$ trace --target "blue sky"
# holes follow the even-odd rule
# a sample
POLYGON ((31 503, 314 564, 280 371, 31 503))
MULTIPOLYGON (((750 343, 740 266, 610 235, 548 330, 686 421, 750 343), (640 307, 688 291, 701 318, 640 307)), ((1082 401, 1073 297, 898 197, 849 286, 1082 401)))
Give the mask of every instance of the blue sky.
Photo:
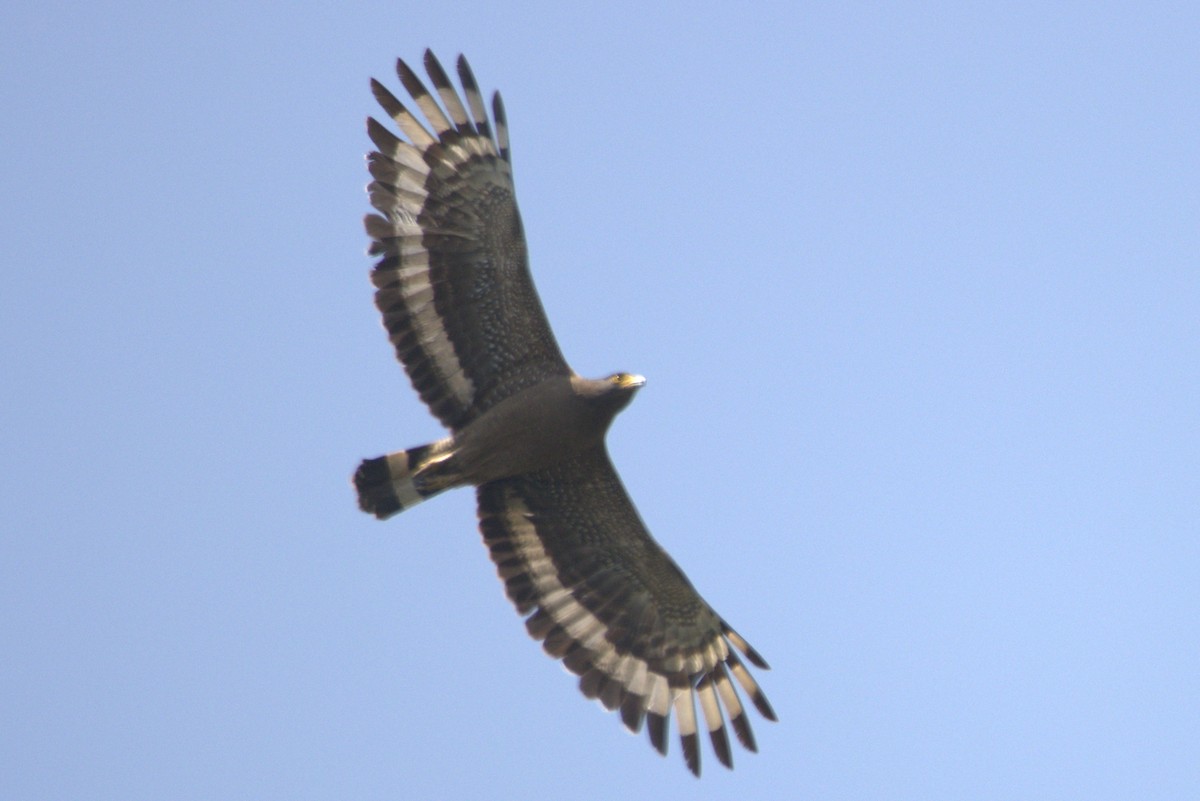
POLYGON ((829 799, 1181 799, 1200 793, 1200 425, 1200 63, 1195 38, 1200 12, 1186 4, 687 4, 468 4, 16 3, 0 10, 0 171, 5 189, 0 245, 7 281, 0 327, 0 642, 0 795, 6 799, 717 798, 778 796, 829 799), (484 90, 502 89, 511 125, 516 181, 537 284, 566 355, 581 374, 638 371, 650 382, 611 430, 610 450, 645 520, 709 601, 773 663, 760 678, 781 722, 756 722, 760 754, 736 753, 733 773, 707 758, 701 781, 628 734, 525 635, 478 540, 471 492, 449 494, 382 524, 358 512, 347 478, 359 459, 441 436, 394 361, 372 304, 362 219, 371 75, 392 85, 395 56, 416 62, 427 45, 447 63, 465 51, 484 90))

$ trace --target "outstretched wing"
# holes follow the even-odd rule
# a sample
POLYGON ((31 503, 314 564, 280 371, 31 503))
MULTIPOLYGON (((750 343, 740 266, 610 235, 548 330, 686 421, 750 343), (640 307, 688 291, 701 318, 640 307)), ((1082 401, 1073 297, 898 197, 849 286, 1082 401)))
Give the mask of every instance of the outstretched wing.
POLYGON ((551 331, 529 273, 525 241, 513 189, 506 119, 498 92, 493 98, 494 133, 467 60, 460 56, 457 65, 467 101, 466 106, 431 51, 425 51, 425 66, 445 110, 403 60, 396 63, 400 80, 432 128, 431 132, 378 81, 371 81, 376 98, 409 141, 401 140, 373 118, 368 120, 368 132, 377 149, 367 157, 373 181, 368 187, 371 203, 380 213, 365 217, 371 254, 381 256, 371 275, 384 324, 398 356, 419 395, 446 427, 456 430, 503 399, 550 376, 570 373, 551 331))
POLYGON ((599 699, 608 710, 620 709, 622 722, 635 733, 645 721, 652 744, 666 754, 668 718, 675 710, 684 755, 690 770, 699 775, 697 699, 718 760, 732 766, 725 717, 746 749, 756 750, 754 738, 731 675, 764 717, 775 721, 774 711, 732 647, 741 651, 753 665, 766 669, 766 662, 706 604, 679 568, 649 534, 624 489, 602 445, 548 469, 482 485, 477 489, 481 531, 511 600, 526 619, 528 633, 543 642, 545 650, 581 677, 580 688, 587 697, 599 699))

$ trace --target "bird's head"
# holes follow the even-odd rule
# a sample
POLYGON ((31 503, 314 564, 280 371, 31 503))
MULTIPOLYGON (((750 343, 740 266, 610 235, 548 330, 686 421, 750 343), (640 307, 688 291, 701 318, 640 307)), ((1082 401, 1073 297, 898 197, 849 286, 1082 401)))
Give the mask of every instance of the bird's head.
POLYGON ((619 372, 611 375, 604 379, 616 389, 627 393, 631 395, 638 389, 645 385, 646 379, 641 375, 619 372))
POLYGON ((645 385, 646 379, 641 375, 622 372, 618 372, 606 377, 603 381, 607 386, 605 393, 615 401, 617 411, 623 409, 629 402, 640 388, 645 385))
POLYGON ((640 388, 646 383, 646 379, 640 375, 622 372, 618 372, 608 376, 599 382, 602 386, 600 394, 603 405, 613 417, 626 407, 640 388))
POLYGON ((582 379, 577 377, 572 380, 576 391, 581 397, 589 399, 605 420, 605 425, 632 400, 635 393, 645 384, 646 380, 643 376, 622 372, 618 372, 601 379, 582 379))
POLYGON ((601 381, 607 385, 603 393, 606 398, 605 405, 611 407, 613 416, 625 408, 639 389, 646 383, 646 379, 641 375, 619 372, 607 377, 601 381))

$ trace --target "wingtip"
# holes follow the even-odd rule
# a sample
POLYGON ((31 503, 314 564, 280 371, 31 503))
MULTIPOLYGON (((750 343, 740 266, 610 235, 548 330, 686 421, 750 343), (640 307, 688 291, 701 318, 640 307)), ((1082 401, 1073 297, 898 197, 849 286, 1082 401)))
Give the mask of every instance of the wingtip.
POLYGON ((374 117, 368 117, 366 122, 367 134, 371 141, 381 153, 395 153, 401 140, 396 136, 374 117))
POLYGON ((689 770, 695 777, 699 778, 701 774, 700 751, 698 737, 696 733, 681 735, 681 744, 685 762, 689 770))
POLYGON ((396 60, 395 71, 402 81, 404 81, 406 75, 416 77, 415 74, 404 60, 403 58, 399 57, 396 60))
POLYGON ((664 758, 668 752, 667 723, 667 717, 648 710, 646 717, 646 724, 648 737, 652 745, 664 758))
POLYGON ((423 55, 423 65, 428 73, 443 72, 441 65, 432 48, 425 48, 423 55))
POLYGON ((728 737, 724 727, 710 731, 710 738, 714 751, 720 763, 728 769, 733 769, 733 764, 732 753, 728 737))
POLYGON ((767 700, 765 696, 761 692, 757 695, 752 697, 752 701, 757 709, 762 715, 766 719, 772 722, 778 722, 778 718, 773 708, 767 700))
POLYGON ((754 666, 764 670, 769 670, 770 666, 757 650, 750 645, 745 638, 736 631, 725 621, 721 619, 721 627, 724 635, 754 666))

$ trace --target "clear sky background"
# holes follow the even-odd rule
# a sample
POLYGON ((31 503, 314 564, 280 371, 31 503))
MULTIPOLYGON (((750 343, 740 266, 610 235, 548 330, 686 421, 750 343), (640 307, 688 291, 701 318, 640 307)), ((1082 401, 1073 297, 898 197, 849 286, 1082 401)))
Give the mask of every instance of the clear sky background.
POLYGON ((0 13, 0 265, 0 795, 3 799, 663 799, 793 797, 811 799, 1182 799, 1200 797, 1200 15, 1194 3, 685 4, 218 2, 6 3, 0 13), (760 678, 781 722, 755 720, 761 754, 736 753, 732 774, 707 758, 700 782, 685 772, 676 741, 666 761, 577 691, 574 680, 526 636, 479 541, 470 491, 447 495, 383 524, 358 512, 348 479, 359 459, 441 436, 395 362, 371 301, 362 219, 371 75, 394 86, 393 58, 417 61, 429 45, 448 63, 465 51, 484 89, 502 88, 511 121, 516 181, 537 283, 566 355, 581 374, 635 370, 650 382, 611 430, 610 450, 645 520, 710 602, 773 663, 760 678))

